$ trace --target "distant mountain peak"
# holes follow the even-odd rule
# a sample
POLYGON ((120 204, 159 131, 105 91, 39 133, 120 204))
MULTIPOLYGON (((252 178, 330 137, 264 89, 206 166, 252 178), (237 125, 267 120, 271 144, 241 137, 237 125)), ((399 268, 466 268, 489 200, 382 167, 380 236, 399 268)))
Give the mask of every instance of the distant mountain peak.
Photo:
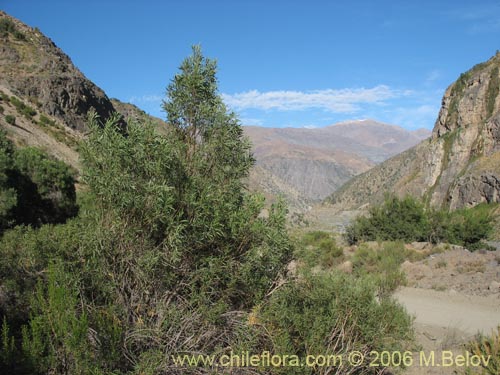
MULTIPOLYGON (((392 158, 350 181, 332 195, 329 200, 341 208, 354 208, 381 200, 385 192, 392 192, 401 195, 410 194, 422 198, 433 206, 446 206, 452 209, 473 206, 483 202, 500 202, 500 54, 498 53, 487 61, 479 64, 460 76, 446 91, 442 100, 442 105, 430 139, 422 142, 415 147, 392 158)), ((423 134, 426 132, 419 129, 414 134, 423 134)))
POLYGON ((344 122, 340 125, 336 125, 313 129, 297 128, 268 128, 254 126, 244 127, 245 132, 254 144, 254 151, 257 163, 252 180, 254 185, 259 185, 270 193, 277 194, 282 193, 291 201, 301 203, 319 201, 327 196, 347 180, 395 154, 413 146, 430 135, 430 130, 423 134, 415 134, 397 126, 390 126, 371 120, 356 120, 352 122, 344 122), (271 184, 275 178, 277 184, 271 184), (261 182, 266 178, 266 183, 261 182))

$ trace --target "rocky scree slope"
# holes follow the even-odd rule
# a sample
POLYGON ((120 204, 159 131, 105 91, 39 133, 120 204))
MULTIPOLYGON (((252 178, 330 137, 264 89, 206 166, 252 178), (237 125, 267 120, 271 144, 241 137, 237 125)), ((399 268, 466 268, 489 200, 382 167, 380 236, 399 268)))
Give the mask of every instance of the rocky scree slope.
POLYGON ((389 192, 402 196, 408 194, 422 198, 433 206, 443 206, 452 209, 471 207, 483 202, 500 202, 500 196, 500 52, 491 59, 474 67, 462 75, 446 91, 442 100, 442 105, 431 138, 352 179, 326 200, 338 210, 352 209, 379 202, 383 199, 384 193, 389 192))

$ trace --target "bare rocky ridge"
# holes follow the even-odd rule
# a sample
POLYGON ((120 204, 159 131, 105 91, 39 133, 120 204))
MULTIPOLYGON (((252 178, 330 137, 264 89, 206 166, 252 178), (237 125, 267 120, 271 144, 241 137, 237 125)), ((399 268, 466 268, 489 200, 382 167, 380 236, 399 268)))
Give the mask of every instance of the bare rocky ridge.
POLYGON ((322 200, 352 177, 367 170, 382 161, 416 144, 423 139, 429 136, 430 132, 422 130, 411 132, 396 126, 384 124, 371 120, 362 120, 341 123, 323 128, 312 129, 296 128, 266 128, 250 126, 244 127, 246 134, 253 143, 257 166, 252 173, 251 185, 257 184, 263 190, 272 195, 283 194, 294 208, 322 200))
POLYGON ((71 128, 81 131, 85 129, 87 112, 93 107, 102 118, 108 118, 115 110, 111 102, 103 91, 83 75, 73 64, 70 58, 37 29, 32 28, 3 12, 0 12, 0 19, 7 20, 15 25, 15 29, 25 37, 20 39, 8 34, 0 38, 0 84, 8 88, 17 96, 32 100, 41 111, 56 118, 71 128))
POLYGON ((434 206, 446 206, 452 209, 473 206, 483 202, 500 202, 500 99, 499 95, 500 85, 500 53, 498 53, 485 63, 479 64, 464 74, 446 90, 440 111, 434 127, 431 139, 422 142, 413 148, 396 156, 351 180, 331 196, 328 200, 337 209, 350 209, 377 202, 382 199, 385 192, 393 192, 400 196, 408 194, 423 198, 434 206))
POLYGON ((116 99, 110 100, 102 90, 83 75, 73 64, 70 58, 36 28, 32 28, 0 11, 0 21, 12 29, 7 32, 0 33, 0 91, 3 96, 0 101, 1 110, 0 117, 0 126, 8 131, 8 136, 17 144, 23 146, 35 146, 43 149, 52 155, 79 169, 78 153, 76 149, 85 132, 88 111, 92 109, 104 120, 115 112, 120 113, 125 121, 134 120, 145 120, 152 123, 161 131, 166 131, 166 122, 148 115, 134 105, 123 103, 116 99), (16 107, 10 97, 35 111, 33 116, 25 116, 20 109, 16 107), (11 124, 6 120, 7 116, 15 117, 15 123, 11 124))

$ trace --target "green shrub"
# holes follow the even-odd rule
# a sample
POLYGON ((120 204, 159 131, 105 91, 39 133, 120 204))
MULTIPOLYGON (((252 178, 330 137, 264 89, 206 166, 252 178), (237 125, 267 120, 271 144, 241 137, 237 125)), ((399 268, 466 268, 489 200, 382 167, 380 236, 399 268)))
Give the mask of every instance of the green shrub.
POLYGON ((31 365, 41 373, 78 374, 88 374, 91 370, 93 364, 88 337, 89 324, 85 311, 81 311, 81 306, 73 277, 66 273, 60 263, 54 263, 48 269, 48 275, 46 283, 40 282, 37 286, 31 305, 32 312, 29 324, 23 328, 23 334, 22 345, 24 353, 31 365))
POLYGON ((16 108, 18 112, 28 119, 31 120, 33 116, 37 114, 36 110, 35 110, 29 106, 26 105, 21 101, 17 98, 13 96, 11 96, 10 101, 16 108))
POLYGON ((409 242, 414 241, 424 241, 429 230, 429 222, 423 204, 408 196, 402 199, 392 196, 387 196, 383 204, 379 206, 374 206, 370 208, 369 213, 367 217, 359 216, 346 230, 346 239, 351 245, 362 241, 379 240, 384 241, 389 240, 400 240, 409 242))
POLYGON ((4 113, 4 109, 3 106, 0 105, 0 114, 3 114, 4 113))
POLYGON ((5 36, 15 31, 17 29, 16 28, 13 22, 10 20, 6 18, 1 18, 0 21, 0 34, 1 36, 5 36))
POLYGON ((38 226, 44 223, 60 223, 76 215, 77 211, 74 171, 62 162, 51 158, 46 153, 34 148, 27 148, 14 150, 12 143, 7 139, 5 132, 0 131, 0 233, 13 225, 22 224, 38 226))
POLYGON ((26 38, 24 34, 18 30, 13 22, 6 18, 2 18, 1 20, 0 18, 0 36, 5 37, 11 34, 17 39, 20 40, 25 40, 26 38))
MULTIPOLYGON (((264 301, 284 272, 291 255, 291 246, 286 229, 286 208, 280 200, 270 208, 268 218, 259 216, 265 204, 263 197, 246 193, 244 182, 253 163, 250 147, 234 114, 228 112, 217 93, 214 62, 203 57, 196 47, 192 56, 184 61, 181 70, 168 89, 167 113, 174 128, 168 137, 162 136, 149 124, 129 123, 126 129, 121 128, 118 117, 109 118, 104 125, 92 114, 89 121, 90 133, 81 148, 83 177, 93 201, 94 209, 83 209, 81 220, 88 220, 88 227, 82 235, 80 255, 87 262, 83 296, 87 296, 93 311, 112 310, 121 322, 124 333, 117 346, 123 369, 148 368, 153 373, 168 372, 169 355, 184 352, 210 353, 221 348, 231 347, 242 341, 243 319, 237 311, 249 311, 254 305, 264 301), (186 116, 194 115, 192 122, 184 123, 186 116)), ((89 315, 89 321, 98 319, 89 315)))
POLYGON ((0 365, 0 370, 12 372, 15 368, 17 354, 16 351, 15 338, 11 334, 9 325, 5 316, 4 316, 2 321, 1 332, 1 338, 0 365))
POLYGON ((389 296, 400 286, 406 284, 406 278, 404 273, 400 269, 400 265, 410 256, 409 251, 405 249, 404 244, 400 242, 387 242, 376 246, 368 246, 368 244, 363 244, 358 247, 352 258, 354 274, 360 277, 366 276, 372 278, 378 287, 378 295, 383 296, 389 296))
POLYGON ((0 96, 1 100, 7 103, 10 103, 10 100, 9 96, 2 91, 0 91, 0 96))
MULTIPOLYGON (((287 284, 273 294, 269 302, 260 308, 259 315, 260 323, 268 334, 272 345, 270 352, 293 355, 303 358, 307 355, 332 355, 345 354, 358 349, 367 355, 372 350, 383 351, 406 350, 413 337, 412 320, 401 306, 389 298, 383 298, 378 301, 375 297, 376 286, 369 278, 358 278, 338 272, 313 276, 307 274, 301 279, 287 284)), ((271 373, 294 374, 314 374, 319 369, 286 367, 273 369, 271 373)), ((368 363, 364 363, 356 370, 364 374, 379 374, 381 369, 369 368, 368 363)), ((348 373, 353 370, 348 366, 336 369, 336 374, 348 373)))
POLYGON ((75 178, 75 172, 63 162, 50 157, 39 149, 27 147, 16 151, 14 158, 14 166, 15 170, 12 175, 12 180, 19 197, 16 213, 17 220, 21 223, 36 225, 44 223, 63 223, 70 217, 75 216, 78 210, 76 203, 75 178))
POLYGON ((438 210, 430 208, 426 209, 422 203, 413 198, 408 196, 402 199, 392 196, 388 196, 382 205, 370 208, 368 215, 357 217, 346 229, 345 237, 349 244, 354 244, 365 241, 400 241, 411 242, 415 241, 446 242, 463 246, 473 251, 485 245, 481 242, 488 237, 493 227, 493 218, 492 213, 496 205, 488 204, 481 204, 471 209, 462 209, 451 212, 444 210, 438 210))
POLYGON ((493 210, 497 205, 486 204, 484 203, 469 209, 462 209, 452 212, 449 216, 449 226, 446 235, 444 239, 448 242, 464 246, 470 250, 476 250, 485 246, 482 241, 490 235, 493 229, 493 210))
MULTIPOLYGON (((46 282, 45 278, 51 263, 65 261, 67 266, 72 267, 71 271, 73 275, 80 275, 82 271, 82 263, 78 259, 77 251, 79 242, 78 238, 82 228, 73 224, 69 225, 46 225, 37 230, 31 227, 19 226, 5 232, 0 241, 0 275, 4 297, 0 303, 0 316, 6 317, 11 333, 15 338, 15 362, 11 364, 11 373, 27 374, 36 373, 30 364, 29 355, 21 350, 21 333, 22 327, 27 325, 31 319, 38 315, 33 295, 38 285, 42 287, 46 282), (12 370, 12 366, 16 367, 16 371, 12 370)), ((49 340, 42 341, 39 345, 49 345, 49 340)), ((38 355, 48 354, 44 352, 38 355)))
POLYGON ((50 119, 43 114, 40 114, 40 120, 39 118, 40 124, 45 125, 55 126, 55 121, 50 119))
POLYGON ((19 30, 15 30, 13 33, 14 37, 19 40, 24 41, 22 40, 26 40, 26 36, 21 32, 19 30))
POLYGON ((5 118, 6 122, 12 125, 15 125, 16 123, 16 117, 12 115, 6 115, 5 118))
POLYGON ((297 258, 305 264, 309 269, 317 266, 326 269, 330 268, 340 263, 343 258, 343 249, 337 245, 335 240, 329 233, 321 231, 314 231, 305 233, 299 241, 296 253, 297 258))
POLYGON ((13 187, 10 181, 11 172, 13 168, 13 162, 14 148, 12 142, 7 137, 5 131, 0 130, 0 234, 7 228, 15 223, 15 218, 13 211, 17 204, 17 193, 15 187, 13 187))

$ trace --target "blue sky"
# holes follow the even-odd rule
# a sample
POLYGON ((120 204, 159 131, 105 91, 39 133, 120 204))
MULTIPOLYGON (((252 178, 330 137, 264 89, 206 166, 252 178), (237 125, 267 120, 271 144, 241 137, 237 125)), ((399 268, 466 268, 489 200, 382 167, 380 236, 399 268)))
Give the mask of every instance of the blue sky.
POLYGON ((238 113, 243 124, 282 127, 321 127, 345 120, 370 118, 412 129, 423 127, 432 128, 437 115, 444 90, 463 72, 494 55, 500 47, 500 1, 425 0, 366 1, 222 0, 122 1, 102 0, 72 1, 66 0, 0 0, 0 8, 31 26, 38 27, 69 55, 80 70, 112 97, 135 104, 154 116, 166 118, 160 107, 166 87, 176 72, 183 58, 189 55, 193 44, 201 44, 205 55, 218 60, 219 89, 229 107, 238 113))

